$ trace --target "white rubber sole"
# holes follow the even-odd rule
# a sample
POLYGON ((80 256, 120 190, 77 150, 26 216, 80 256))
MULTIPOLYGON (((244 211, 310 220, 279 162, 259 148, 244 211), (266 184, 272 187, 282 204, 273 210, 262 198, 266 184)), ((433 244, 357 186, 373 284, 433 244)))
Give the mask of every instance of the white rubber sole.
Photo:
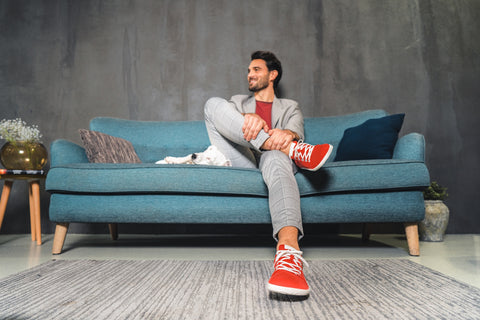
POLYGON ((267 284, 267 291, 273 293, 281 294, 285 295, 302 296, 308 296, 310 293, 310 289, 304 290, 305 289, 300 289, 285 287, 275 285, 268 283, 267 284))

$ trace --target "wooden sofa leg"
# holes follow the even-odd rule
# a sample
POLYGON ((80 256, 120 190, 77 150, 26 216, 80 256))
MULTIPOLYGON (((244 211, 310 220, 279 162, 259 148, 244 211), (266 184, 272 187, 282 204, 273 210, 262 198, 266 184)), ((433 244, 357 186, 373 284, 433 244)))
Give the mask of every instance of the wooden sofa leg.
POLYGON ((68 223, 57 223, 54 238, 52 252, 52 254, 57 255, 55 254, 60 254, 62 251, 65 240, 69 225, 68 223))
POLYGON ((368 241, 370 239, 371 231, 371 225, 367 223, 365 223, 363 224, 362 235, 362 240, 364 241, 368 241))
POLYGON ((118 224, 108 224, 110 233, 112 240, 117 240, 118 238, 118 224))
POLYGON ((419 242, 418 225, 417 223, 405 223, 405 230, 407 241, 408 246, 409 254, 413 256, 419 256, 420 254, 419 242))

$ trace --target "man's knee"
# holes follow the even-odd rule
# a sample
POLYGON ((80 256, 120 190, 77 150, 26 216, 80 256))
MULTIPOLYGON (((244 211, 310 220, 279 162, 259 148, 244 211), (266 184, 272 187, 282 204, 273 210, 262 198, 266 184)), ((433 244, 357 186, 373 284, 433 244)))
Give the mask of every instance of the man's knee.
POLYGON ((225 103, 228 103, 225 99, 217 97, 212 97, 207 100, 204 106, 204 110, 205 116, 206 118, 210 118, 213 114, 215 114, 218 107, 225 103))
POLYGON ((261 158, 260 165, 262 171, 266 174, 271 174, 276 175, 281 172, 289 173, 293 173, 291 161, 285 154, 280 151, 276 150, 268 151, 263 153, 261 158))

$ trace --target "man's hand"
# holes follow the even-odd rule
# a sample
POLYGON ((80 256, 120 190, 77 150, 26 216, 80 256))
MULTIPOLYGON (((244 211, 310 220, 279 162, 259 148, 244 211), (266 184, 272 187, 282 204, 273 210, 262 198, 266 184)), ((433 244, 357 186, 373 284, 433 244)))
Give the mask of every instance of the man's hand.
POLYGON ((245 118, 242 130, 244 134, 244 137, 246 141, 250 141, 256 138, 258 134, 262 129, 266 132, 268 133, 269 132, 269 128, 265 120, 264 120, 257 114, 252 113, 248 113, 244 115, 245 118))
POLYGON ((272 129, 268 131, 270 138, 266 140, 262 147, 263 149, 268 150, 280 150, 282 151, 290 147, 291 142, 297 138, 296 134, 289 130, 276 129, 272 129))

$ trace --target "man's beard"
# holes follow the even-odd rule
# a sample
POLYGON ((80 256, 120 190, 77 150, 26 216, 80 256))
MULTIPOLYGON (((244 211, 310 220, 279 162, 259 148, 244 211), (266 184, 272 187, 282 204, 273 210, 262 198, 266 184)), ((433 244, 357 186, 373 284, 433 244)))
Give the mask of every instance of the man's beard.
POLYGON ((260 80, 259 78, 255 84, 251 86, 249 84, 249 91, 253 92, 257 92, 262 90, 268 87, 269 83, 268 84, 268 79, 262 78, 260 80))

